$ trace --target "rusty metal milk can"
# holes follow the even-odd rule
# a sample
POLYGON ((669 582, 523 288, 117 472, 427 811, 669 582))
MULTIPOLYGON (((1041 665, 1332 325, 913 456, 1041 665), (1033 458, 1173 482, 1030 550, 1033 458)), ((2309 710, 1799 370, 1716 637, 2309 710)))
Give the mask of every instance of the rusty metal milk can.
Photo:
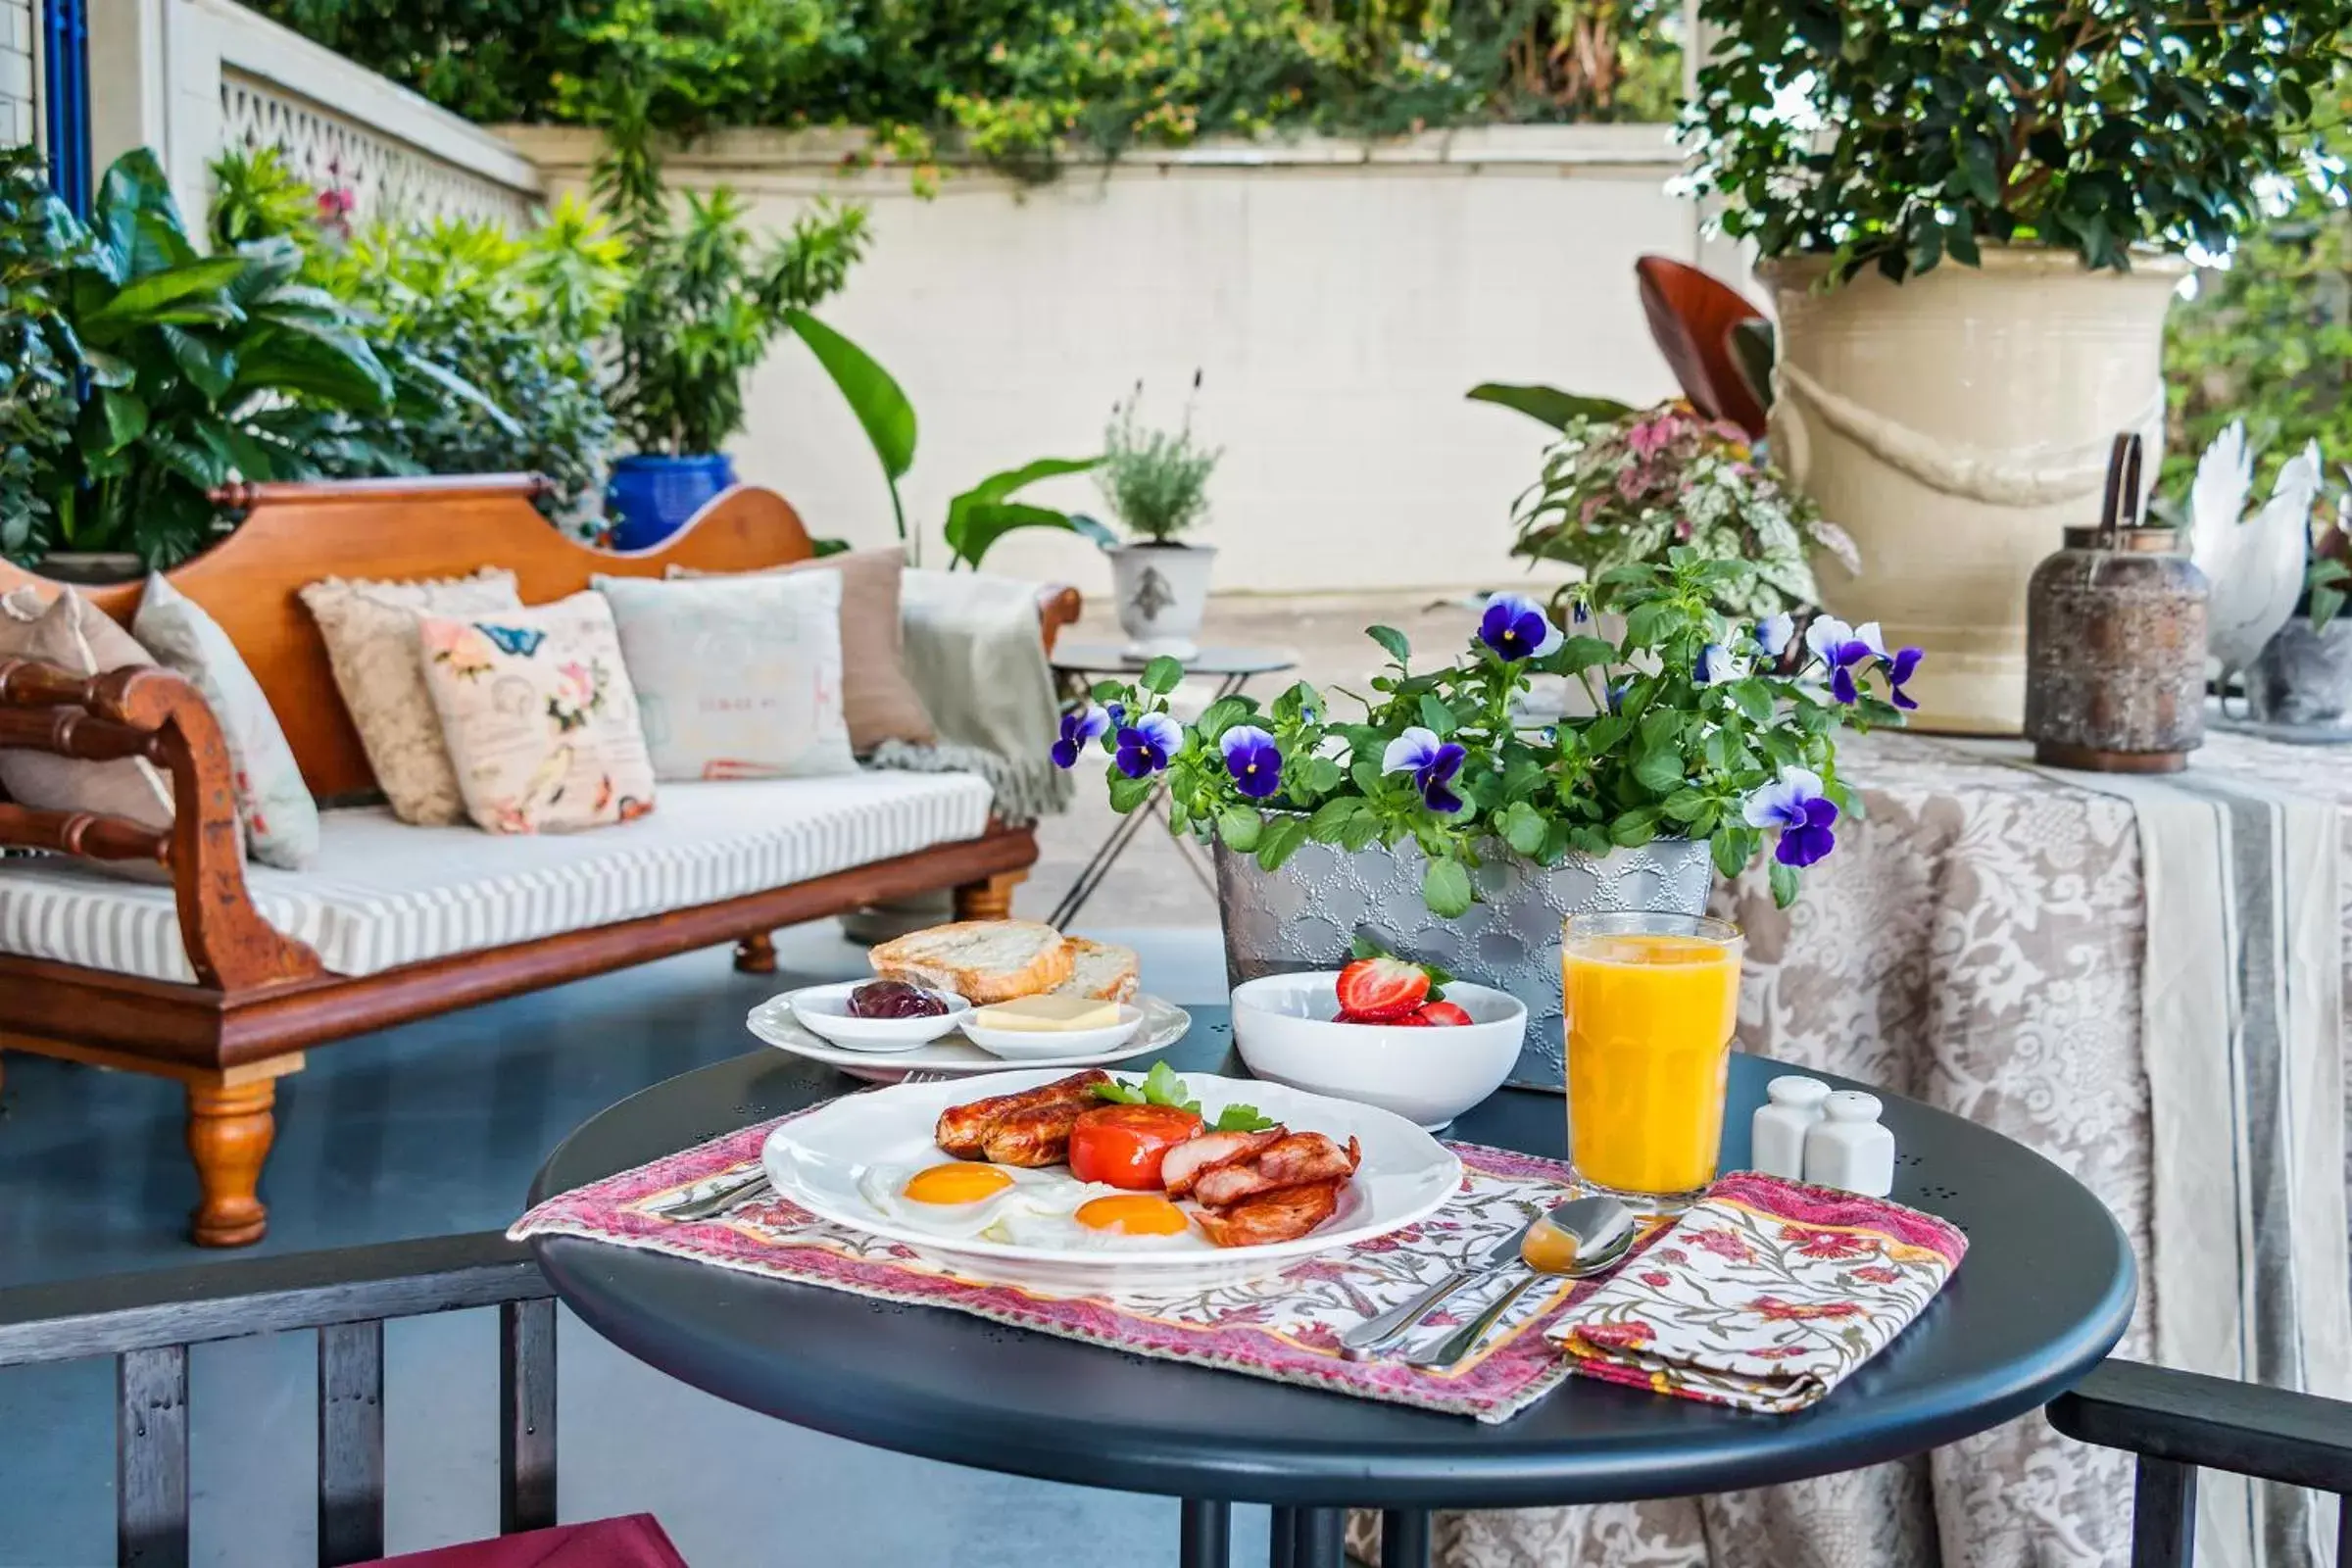
POLYGON ((2170 528, 2143 526, 2138 515, 2142 455, 2139 435, 2119 435, 2112 450, 2099 526, 2066 528, 2062 549, 2039 564, 2030 579, 2027 626, 2028 658, 2025 733, 2034 744, 2036 760, 2049 765, 2100 771, 2158 773, 2180 770, 2203 740, 2208 583, 2170 528))

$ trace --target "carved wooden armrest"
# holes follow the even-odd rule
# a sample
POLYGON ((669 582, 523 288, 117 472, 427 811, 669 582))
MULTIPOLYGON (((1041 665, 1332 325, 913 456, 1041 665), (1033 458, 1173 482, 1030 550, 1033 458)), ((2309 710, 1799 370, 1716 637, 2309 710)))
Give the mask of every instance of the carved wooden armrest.
POLYGON ((1042 636, 1046 652, 1051 655, 1061 628, 1078 623, 1082 611, 1082 597, 1074 586, 1043 583, 1038 590, 1038 603, 1042 636))
POLYGON ((96 859, 153 861, 171 872, 183 943, 200 983, 228 991, 319 974, 318 957, 307 946, 286 938, 258 914, 245 884, 231 759, 214 713, 191 683, 172 671, 147 665, 85 678, 45 661, 0 658, 0 747, 28 748, 91 762, 138 757, 167 771, 173 782, 174 819, 168 831, 92 812, 44 810, 0 802, 0 843, 55 851, 96 859))

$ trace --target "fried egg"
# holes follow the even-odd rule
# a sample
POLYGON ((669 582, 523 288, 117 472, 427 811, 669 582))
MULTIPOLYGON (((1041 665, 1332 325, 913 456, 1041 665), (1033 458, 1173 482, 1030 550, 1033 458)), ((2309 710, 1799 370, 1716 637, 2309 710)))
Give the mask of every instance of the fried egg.
POLYGON ((1002 1228, 1006 1240, 1020 1246, 1075 1251, 1134 1250, 1208 1245, 1197 1233, 1187 1212, 1161 1194, 1094 1189, 1098 1194, 1061 1212, 1015 1212, 1006 1215, 1002 1228))
POLYGON ((858 1193, 880 1213, 910 1228, 944 1237, 974 1238, 1013 1213, 1071 1210, 1084 1199, 1068 1197, 1061 1189, 1084 1187, 1063 1173, 1030 1170, 980 1162, 952 1160, 923 1166, 892 1164, 865 1167, 858 1176, 858 1193))

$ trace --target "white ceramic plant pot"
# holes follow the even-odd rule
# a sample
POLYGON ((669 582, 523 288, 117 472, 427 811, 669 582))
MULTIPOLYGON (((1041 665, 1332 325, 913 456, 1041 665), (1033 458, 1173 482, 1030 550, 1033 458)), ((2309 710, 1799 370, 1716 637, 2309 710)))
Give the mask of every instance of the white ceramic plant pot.
POLYGON ((1348 960, 1353 937, 1364 934, 1390 953, 1439 964, 1459 978, 1510 993, 1528 1007, 1527 1030, 1510 1082, 1552 1090, 1563 1086, 1563 1003, 1559 955, 1563 922, 1570 913, 1654 910, 1695 915, 1705 913, 1714 872, 1705 841, 1658 840, 1639 850, 1618 850, 1597 860, 1576 854, 1548 871, 1495 845, 1473 877, 1481 901, 1457 920, 1430 912, 1421 894, 1426 858, 1412 843, 1354 852, 1308 842, 1272 873, 1218 842, 1214 852, 1229 985, 1271 974, 1339 968, 1348 960))
POLYGON ((1185 660, 1199 653, 1195 640, 1201 622, 1216 551, 1213 547, 1129 544, 1108 551, 1119 622, 1129 641, 1126 653, 1133 658, 1172 657, 1185 660))
POLYGON ((2165 407, 2160 372, 2163 319, 2185 264, 2174 258, 2137 258, 2130 274, 2089 270, 2069 253, 1985 249, 1981 270, 1950 263, 1897 286, 1873 270, 1823 293, 1826 259, 1787 259, 1758 269, 1776 292, 1780 335, 1770 432, 1775 460, 1859 545, 1864 568, 1857 579, 1826 561, 1818 568, 1826 607, 1850 622, 1883 621, 1889 640, 1923 647, 1929 658, 1908 690, 1921 704, 1914 727, 2016 734, 2024 716, 2026 584, 2034 565, 2059 546, 2061 527, 2095 522, 2110 445, 2119 430, 2142 433, 2151 484, 2163 444, 2165 407))

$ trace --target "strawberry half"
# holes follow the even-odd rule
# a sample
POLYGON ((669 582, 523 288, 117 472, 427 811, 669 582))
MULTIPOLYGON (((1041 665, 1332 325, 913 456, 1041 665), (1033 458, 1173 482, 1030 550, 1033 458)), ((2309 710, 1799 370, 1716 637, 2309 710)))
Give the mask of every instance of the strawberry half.
POLYGON ((1435 1026, 1464 1026, 1473 1023, 1471 1015, 1456 1004, 1442 1000, 1424 1004, 1414 1015, 1419 1021, 1435 1026))
POLYGON ((1341 970, 1337 983, 1337 999, 1342 1012, 1363 1021, 1396 1022, 1420 1007, 1430 994, 1431 978, 1421 966, 1394 957, 1383 956, 1355 959, 1341 970))

